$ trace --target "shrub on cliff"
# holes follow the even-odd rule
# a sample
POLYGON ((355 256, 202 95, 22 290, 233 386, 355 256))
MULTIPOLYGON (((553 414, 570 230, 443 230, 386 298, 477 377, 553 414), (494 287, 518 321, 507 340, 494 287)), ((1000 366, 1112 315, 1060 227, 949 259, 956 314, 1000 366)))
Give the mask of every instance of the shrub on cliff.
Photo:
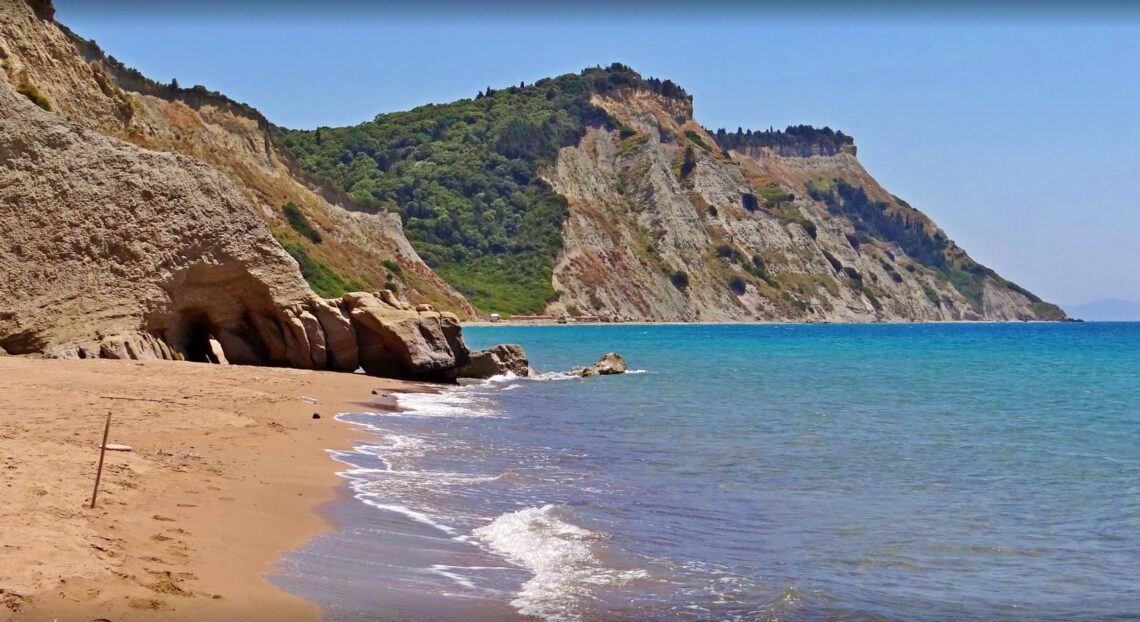
POLYGON ((743 295, 746 291, 746 281, 738 275, 733 275, 728 282, 729 289, 736 295, 743 295))
POLYGON ((404 278, 402 267, 398 263, 391 259, 384 259, 381 263, 387 270, 400 279, 404 278))
POLYGON ((841 262, 833 255, 829 251, 823 250, 823 254, 835 272, 837 273, 841 271, 843 267, 841 262))
POLYGON ((680 178, 686 178, 691 174, 697 165, 695 153, 692 146, 687 146, 684 151, 680 171, 680 178))
POLYGON ((811 221, 802 217, 796 221, 812 239, 816 239, 818 234, 817 226, 811 221))
POLYGON ((297 206, 293 202, 289 202, 282 208, 287 221, 294 230, 315 244, 319 244, 324 240, 319 232, 314 229, 309 221, 297 206))
POLYGON ((39 90, 33 83, 26 83, 16 89, 22 94, 35 104, 44 110, 51 111, 52 107, 50 102, 39 90))
POLYGON ((302 275, 316 293, 325 298, 334 298, 342 296, 346 292, 366 290, 368 285, 346 277, 336 272, 324 263, 317 259, 310 256, 304 248, 297 244, 283 243, 283 248, 298 262, 302 275))
POLYGON ((685 135, 688 139, 698 146, 706 150, 706 151, 710 150, 709 146, 705 142, 699 133, 692 130, 686 130, 685 135))
POLYGON ((877 311, 882 311, 882 305, 872 289, 868 286, 864 286, 861 291, 871 304, 873 308, 877 311))
POLYGON ((939 234, 927 234, 924 220, 906 214, 889 211, 887 202, 872 201, 861 187, 855 186, 842 179, 836 179, 824 190, 816 185, 809 185, 809 193, 812 197, 825 203, 831 213, 847 217, 855 227, 855 235, 846 236, 854 249, 859 250, 861 236, 895 242, 911 257, 927 266, 938 268, 947 266, 946 250, 949 242, 939 234))
POLYGON ((770 286, 777 289, 781 287, 779 281, 767 272, 766 264, 760 255, 753 255, 751 258, 751 265, 744 265, 745 269, 751 274, 764 281, 770 286))
POLYGON ((672 274, 670 279, 673 286, 680 290, 684 290, 688 288, 689 284, 689 277, 684 271, 678 270, 672 274))

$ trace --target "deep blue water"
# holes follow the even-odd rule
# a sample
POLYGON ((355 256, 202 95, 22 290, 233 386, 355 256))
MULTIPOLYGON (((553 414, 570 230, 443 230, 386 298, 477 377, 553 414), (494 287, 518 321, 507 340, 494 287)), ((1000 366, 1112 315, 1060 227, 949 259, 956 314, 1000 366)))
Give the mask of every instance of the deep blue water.
POLYGON ((437 580, 450 591, 506 600, 521 612, 551 619, 1140 619, 1140 324, 1068 324, 547 326, 466 328, 463 334, 474 349, 502 341, 523 344, 537 371, 556 372, 587 365, 609 350, 622 353, 637 374, 576 380, 548 373, 535 380, 506 380, 402 401, 411 413, 345 416, 377 430, 382 440, 343 458, 362 468, 353 475, 358 496, 384 512, 397 512, 461 547, 481 550, 478 563, 439 562, 437 580))

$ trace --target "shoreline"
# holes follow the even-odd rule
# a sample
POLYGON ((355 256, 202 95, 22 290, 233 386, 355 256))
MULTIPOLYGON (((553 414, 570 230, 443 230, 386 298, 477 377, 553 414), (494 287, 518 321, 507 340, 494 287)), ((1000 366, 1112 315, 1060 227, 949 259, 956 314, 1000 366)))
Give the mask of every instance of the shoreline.
MULTIPOLYGON (((485 584, 480 588, 446 571, 450 564, 517 574, 526 573, 498 554, 456 536, 458 532, 407 506, 404 495, 378 496, 367 490, 368 479, 358 470, 391 469, 389 452, 374 453, 380 446, 398 447, 403 435, 378 428, 387 413, 416 413, 416 407, 383 405, 360 408, 337 419, 361 432, 350 450, 334 452, 344 484, 337 487, 337 496, 317 509, 333 528, 286 552, 276 566, 280 571, 267 576, 273 584, 321 606, 327 620, 341 622, 377 622, 383 620, 436 620, 442 622, 502 622, 534 619, 521 615, 509 601, 523 579, 498 579, 501 593, 485 584), (368 422, 372 417, 381 417, 381 422, 368 422)), ((420 388, 435 395, 447 392, 446 386, 431 384, 420 388)))
POLYGON ((0 620, 199 620, 204 618, 322 620, 320 606, 277 588, 268 578, 284 555, 334 527, 320 508, 343 497, 338 465, 327 450, 353 447, 362 430, 334 418, 338 413, 360 407, 376 391, 421 391, 416 384, 355 374, 158 361, 55 360, 3 356, 0 360, 0 485, 8 500, 0 510, 0 550, 6 563, 0 569, 0 620), (103 424, 108 411, 113 412, 109 443, 131 445, 132 452, 108 452, 96 509, 88 509, 103 424), (301 400, 301 395, 318 399, 316 404, 301 400))
POLYGON ((1087 323, 1079 319, 1061 320, 938 320, 916 321, 850 322, 807 322, 775 321, 737 321, 733 320, 719 321, 637 321, 621 322, 617 321, 607 322, 594 321, 584 322, 559 322, 555 320, 517 320, 504 319, 497 321, 462 321, 462 327, 491 327, 562 326, 570 327, 577 326, 734 326, 741 325, 776 326, 843 326, 906 325, 1003 325, 1087 323))

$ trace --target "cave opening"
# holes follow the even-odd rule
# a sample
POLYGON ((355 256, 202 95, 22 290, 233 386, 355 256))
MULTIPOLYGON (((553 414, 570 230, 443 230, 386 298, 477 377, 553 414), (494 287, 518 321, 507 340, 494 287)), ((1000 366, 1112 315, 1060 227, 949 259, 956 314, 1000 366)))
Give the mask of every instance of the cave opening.
POLYGON ((183 315, 182 348, 186 360, 194 362, 216 363, 209 343, 213 332, 213 327, 207 315, 202 312, 188 313, 183 315))

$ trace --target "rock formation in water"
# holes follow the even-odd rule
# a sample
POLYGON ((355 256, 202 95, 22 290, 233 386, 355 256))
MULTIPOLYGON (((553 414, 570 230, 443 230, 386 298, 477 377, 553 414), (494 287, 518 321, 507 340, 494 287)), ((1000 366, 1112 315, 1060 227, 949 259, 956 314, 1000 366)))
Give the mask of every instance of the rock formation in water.
POLYGON ((504 374, 510 373, 520 377, 527 377, 530 373, 529 360, 521 347, 514 344, 502 344, 471 353, 470 360, 459 372, 460 377, 485 379, 504 374))
POLYGON ((579 376, 586 377, 598 375, 615 375, 627 373, 627 363, 620 354, 613 352, 605 354, 595 363, 589 367, 583 369, 578 372, 579 376))

